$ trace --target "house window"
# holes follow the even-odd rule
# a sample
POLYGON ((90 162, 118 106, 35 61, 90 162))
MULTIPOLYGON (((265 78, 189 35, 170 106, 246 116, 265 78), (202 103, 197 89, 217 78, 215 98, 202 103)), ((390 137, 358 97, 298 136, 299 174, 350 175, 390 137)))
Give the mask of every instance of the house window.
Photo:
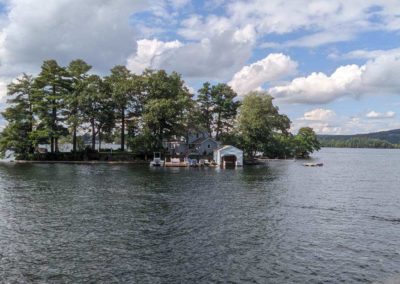
POLYGON ((209 143, 208 146, 209 150, 211 147, 211 145, 209 143))

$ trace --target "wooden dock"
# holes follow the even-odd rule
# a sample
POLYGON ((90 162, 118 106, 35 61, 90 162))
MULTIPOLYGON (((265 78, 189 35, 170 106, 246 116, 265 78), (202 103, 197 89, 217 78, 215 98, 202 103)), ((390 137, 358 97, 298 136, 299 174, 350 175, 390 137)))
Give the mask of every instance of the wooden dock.
POLYGON ((185 162, 165 162, 164 166, 167 167, 189 167, 189 163, 185 162))

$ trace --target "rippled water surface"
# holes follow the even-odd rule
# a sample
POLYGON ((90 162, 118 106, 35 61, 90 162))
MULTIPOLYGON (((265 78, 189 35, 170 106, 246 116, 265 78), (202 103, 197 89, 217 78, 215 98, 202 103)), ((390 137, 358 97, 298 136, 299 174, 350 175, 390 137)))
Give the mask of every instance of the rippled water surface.
POLYGON ((198 169, 152 169, 145 166, 107 165, 0 165, 0 282, 33 283, 210 283, 217 282, 240 283, 357 283, 382 282, 400 276, 400 150, 369 150, 325 149, 314 156, 316 160, 324 162, 324 168, 305 168, 300 161, 272 161, 266 166, 234 170, 198 169))

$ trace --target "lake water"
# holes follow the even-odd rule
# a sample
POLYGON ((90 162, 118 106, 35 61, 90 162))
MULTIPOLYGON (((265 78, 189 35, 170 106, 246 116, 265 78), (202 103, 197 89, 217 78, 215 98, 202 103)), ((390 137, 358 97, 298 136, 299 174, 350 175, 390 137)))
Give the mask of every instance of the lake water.
POLYGON ((0 165, 0 282, 23 283, 183 283, 359 283, 382 282, 400 278, 400 150, 325 149, 314 155, 316 161, 324 162, 324 167, 316 168, 303 167, 301 161, 271 161, 267 166, 247 167, 238 170, 149 168, 145 166, 113 165, 0 165))

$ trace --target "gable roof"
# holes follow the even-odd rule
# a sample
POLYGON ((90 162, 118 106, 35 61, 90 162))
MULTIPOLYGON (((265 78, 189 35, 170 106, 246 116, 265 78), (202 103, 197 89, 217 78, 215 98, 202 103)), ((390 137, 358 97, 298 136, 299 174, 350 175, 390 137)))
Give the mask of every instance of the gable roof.
POLYGON ((219 148, 213 151, 224 151, 229 149, 230 150, 238 152, 242 152, 243 154, 243 150, 240 149, 234 146, 230 145, 224 145, 219 148))
POLYGON ((218 144, 218 143, 215 139, 208 137, 206 138, 199 138, 191 142, 190 144, 201 144, 208 140, 211 140, 213 142, 218 144))

